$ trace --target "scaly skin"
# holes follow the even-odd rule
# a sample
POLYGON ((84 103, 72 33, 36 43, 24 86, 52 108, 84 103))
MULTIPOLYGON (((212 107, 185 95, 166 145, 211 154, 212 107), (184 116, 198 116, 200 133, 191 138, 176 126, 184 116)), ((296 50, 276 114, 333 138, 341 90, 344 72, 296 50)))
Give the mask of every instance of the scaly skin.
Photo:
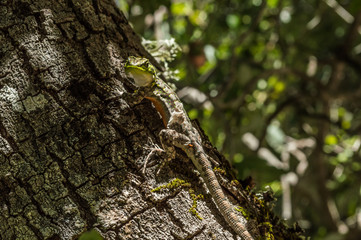
POLYGON ((200 173, 218 208, 225 219, 235 232, 245 240, 254 240, 235 212, 231 204, 225 195, 214 173, 208 156, 205 152, 202 146, 202 141, 198 132, 193 126, 181 102, 173 90, 163 81, 157 76, 154 67, 150 64, 148 60, 144 58, 130 57, 125 65, 125 69, 127 73, 131 74, 134 79, 137 86, 140 87, 139 94, 144 94, 144 98, 149 99, 154 105, 157 111, 161 114, 163 122, 166 128, 159 133, 163 148, 168 155, 169 160, 175 157, 175 147, 182 149, 192 161, 195 166, 200 173))

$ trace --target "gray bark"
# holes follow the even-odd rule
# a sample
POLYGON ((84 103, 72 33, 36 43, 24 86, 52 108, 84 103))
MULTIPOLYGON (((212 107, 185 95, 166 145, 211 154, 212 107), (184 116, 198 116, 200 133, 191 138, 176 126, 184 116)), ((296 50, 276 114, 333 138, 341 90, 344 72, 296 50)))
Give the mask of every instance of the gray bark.
POLYGON ((233 239, 237 238, 219 213, 198 175, 194 171, 192 163, 179 159, 167 164, 156 177, 157 165, 150 166, 145 175, 140 172, 145 158, 159 140, 157 134, 163 127, 158 114, 149 102, 144 101, 138 106, 129 106, 125 100, 116 96, 133 89, 126 83, 122 64, 129 55, 149 56, 124 17, 110 1, 71 0, 57 1, 42 0, 34 1, 19 0, 15 1, 2 1, 0 5, 0 188, 0 239, 76 239, 84 231, 95 228, 107 239, 233 239), (193 202, 186 187, 153 194, 150 190, 175 178, 181 178, 191 183, 195 193, 205 195, 204 200, 199 200, 197 210, 204 220, 199 219, 188 211, 193 202))

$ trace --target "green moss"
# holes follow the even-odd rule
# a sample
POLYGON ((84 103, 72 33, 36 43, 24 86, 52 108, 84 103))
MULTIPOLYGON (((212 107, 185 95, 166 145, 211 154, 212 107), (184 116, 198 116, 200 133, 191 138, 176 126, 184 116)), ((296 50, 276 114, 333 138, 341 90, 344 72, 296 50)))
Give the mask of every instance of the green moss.
POLYGON ((204 199, 204 196, 201 194, 197 195, 195 194, 193 189, 190 189, 189 192, 191 197, 193 201, 191 208, 189 209, 189 213, 190 211, 192 215, 194 215, 201 220, 203 219, 196 210, 197 206, 197 203, 198 199, 204 199))
POLYGON ((223 175, 226 175, 226 171, 223 169, 218 167, 214 167, 213 170, 214 172, 218 172, 223 175))
POLYGON ((191 184, 186 182, 187 181, 177 178, 176 178, 169 183, 164 185, 159 186, 151 190, 151 192, 158 192, 162 190, 163 189, 175 189, 179 187, 191 187, 191 184))
POLYGON ((246 208, 244 208, 240 206, 239 206, 235 208, 235 210, 242 213, 242 214, 246 219, 247 220, 248 220, 250 216, 245 209, 246 208))
POLYGON ((231 184, 237 185, 240 185, 239 181, 237 180, 233 180, 232 179, 231 184))
POLYGON ((183 187, 190 188, 189 193, 192 199, 192 205, 189 211, 192 215, 194 215, 201 220, 202 220, 202 218, 198 213, 196 210, 197 206, 197 201, 200 199, 204 199, 204 196, 201 194, 196 195, 193 189, 191 189, 191 184, 182 179, 176 178, 169 183, 164 185, 159 186, 151 190, 151 192, 158 192, 164 189, 170 189, 168 190, 175 189, 181 187, 183 187))
POLYGON ((265 232, 264 237, 265 240, 273 240, 275 239, 273 233, 273 224, 272 226, 271 222, 264 222, 260 224, 260 228, 261 227, 263 228, 265 232))

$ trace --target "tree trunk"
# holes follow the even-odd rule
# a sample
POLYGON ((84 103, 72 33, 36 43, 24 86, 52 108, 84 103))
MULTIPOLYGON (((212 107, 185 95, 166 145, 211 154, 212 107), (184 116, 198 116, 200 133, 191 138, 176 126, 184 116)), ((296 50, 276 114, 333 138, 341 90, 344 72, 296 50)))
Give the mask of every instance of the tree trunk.
MULTIPOLYGON (((110 1, 87 1, 83 0, 55 1, 44 0, 32 1, 2 1, 0 8, 0 192, 0 239, 75 239, 85 231, 95 227, 105 239, 189 239, 193 237, 200 239, 236 239, 235 235, 218 211, 199 176, 195 173, 193 164, 185 158, 185 153, 179 152, 177 160, 166 164, 157 175, 159 165, 150 160, 144 175, 141 171, 146 157, 159 141, 157 133, 164 127, 157 112, 147 100, 136 106, 130 106, 122 97, 122 93, 133 91, 132 85, 127 82, 122 66, 128 55, 136 55, 151 58, 141 45, 138 37, 133 31, 125 18, 110 1), (188 183, 176 188, 166 187, 158 192, 150 191, 161 185, 169 183, 175 179, 181 179, 188 183), (203 220, 191 214, 189 209, 197 203, 195 211, 203 220), (196 200, 198 194, 203 194, 205 199, 196 200)), ((228 169, 224 158, 219 157, 222 165, 228 169)), ((162 160, 155 157, 157 163, 162 160)))

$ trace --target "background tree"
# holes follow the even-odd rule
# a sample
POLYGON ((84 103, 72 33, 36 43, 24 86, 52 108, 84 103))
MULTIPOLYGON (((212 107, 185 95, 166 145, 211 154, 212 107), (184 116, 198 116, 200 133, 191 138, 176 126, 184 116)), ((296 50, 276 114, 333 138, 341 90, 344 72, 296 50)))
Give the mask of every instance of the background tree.
POLYGON ((360 80, 361 58, 360 24, 361 18, 361 1, 312 0, 302 1, 280 0, 251 0, 247 1, 231 0, 205 0, 201 1, 183 0, 165 0, 160 1, 118 1, 120 7, 125 10, 136 31, 147 39, 162 39, 173 37, 182 47, 183 53, 175 64, 180 72, 180 81, 174 81, 183 100, 189 103, 188 108, 191 117, 197 117, 214 144, 232 163, 238 170, 239 177, 252 176, 260 189, 271 186, 279 198, 276 207, 280 215, 291 221, 297 220, 313 239, 359 239, 361 224, 360 198, 361 190, 360 128, 360 110, 361 84, 360 80))
MULTIPOLYGON (((133 32, 123 14, 117 10, 112 1, 47 1, 42 0, 32 1, 19 0, 15 1, 2 1, 0 5, 0 170, 0 239, 75 239, 87 230, 95 228, 107 239, 226 239, 237 238, 219 213, 198 175, 194 173, 194 166, 186 160, 184 153, 179 152, 177 160, 166 165, 159 175, 155 174, 158 167, 149 165, 145 175, 141 171, 146 157, 159 141, 157 133, 164 127, 157 112, 147 100, 134 106, 124 100, 122 93, 134 91, 134 86, 126 79, 122 66, 129 55, 138 55, 147 57, 157 64, 141 45, 139 37, 133 32), (159 192, 151 192, 158 188, 159 192)), ((272 196, 266 192, 256 195, 249 184, 245 183, 246 191, 232 177, 232 173, 223 157, 204 138, 207 149, 222 165, 216 171, 222 180, 231 199, 238 200, 239 209, 253 229, 264 236, 280 239, 299 239, 297 228, 287 228, 270 212, 272 196)), ((88 238, 83 234, 81 239, 88 238)))

